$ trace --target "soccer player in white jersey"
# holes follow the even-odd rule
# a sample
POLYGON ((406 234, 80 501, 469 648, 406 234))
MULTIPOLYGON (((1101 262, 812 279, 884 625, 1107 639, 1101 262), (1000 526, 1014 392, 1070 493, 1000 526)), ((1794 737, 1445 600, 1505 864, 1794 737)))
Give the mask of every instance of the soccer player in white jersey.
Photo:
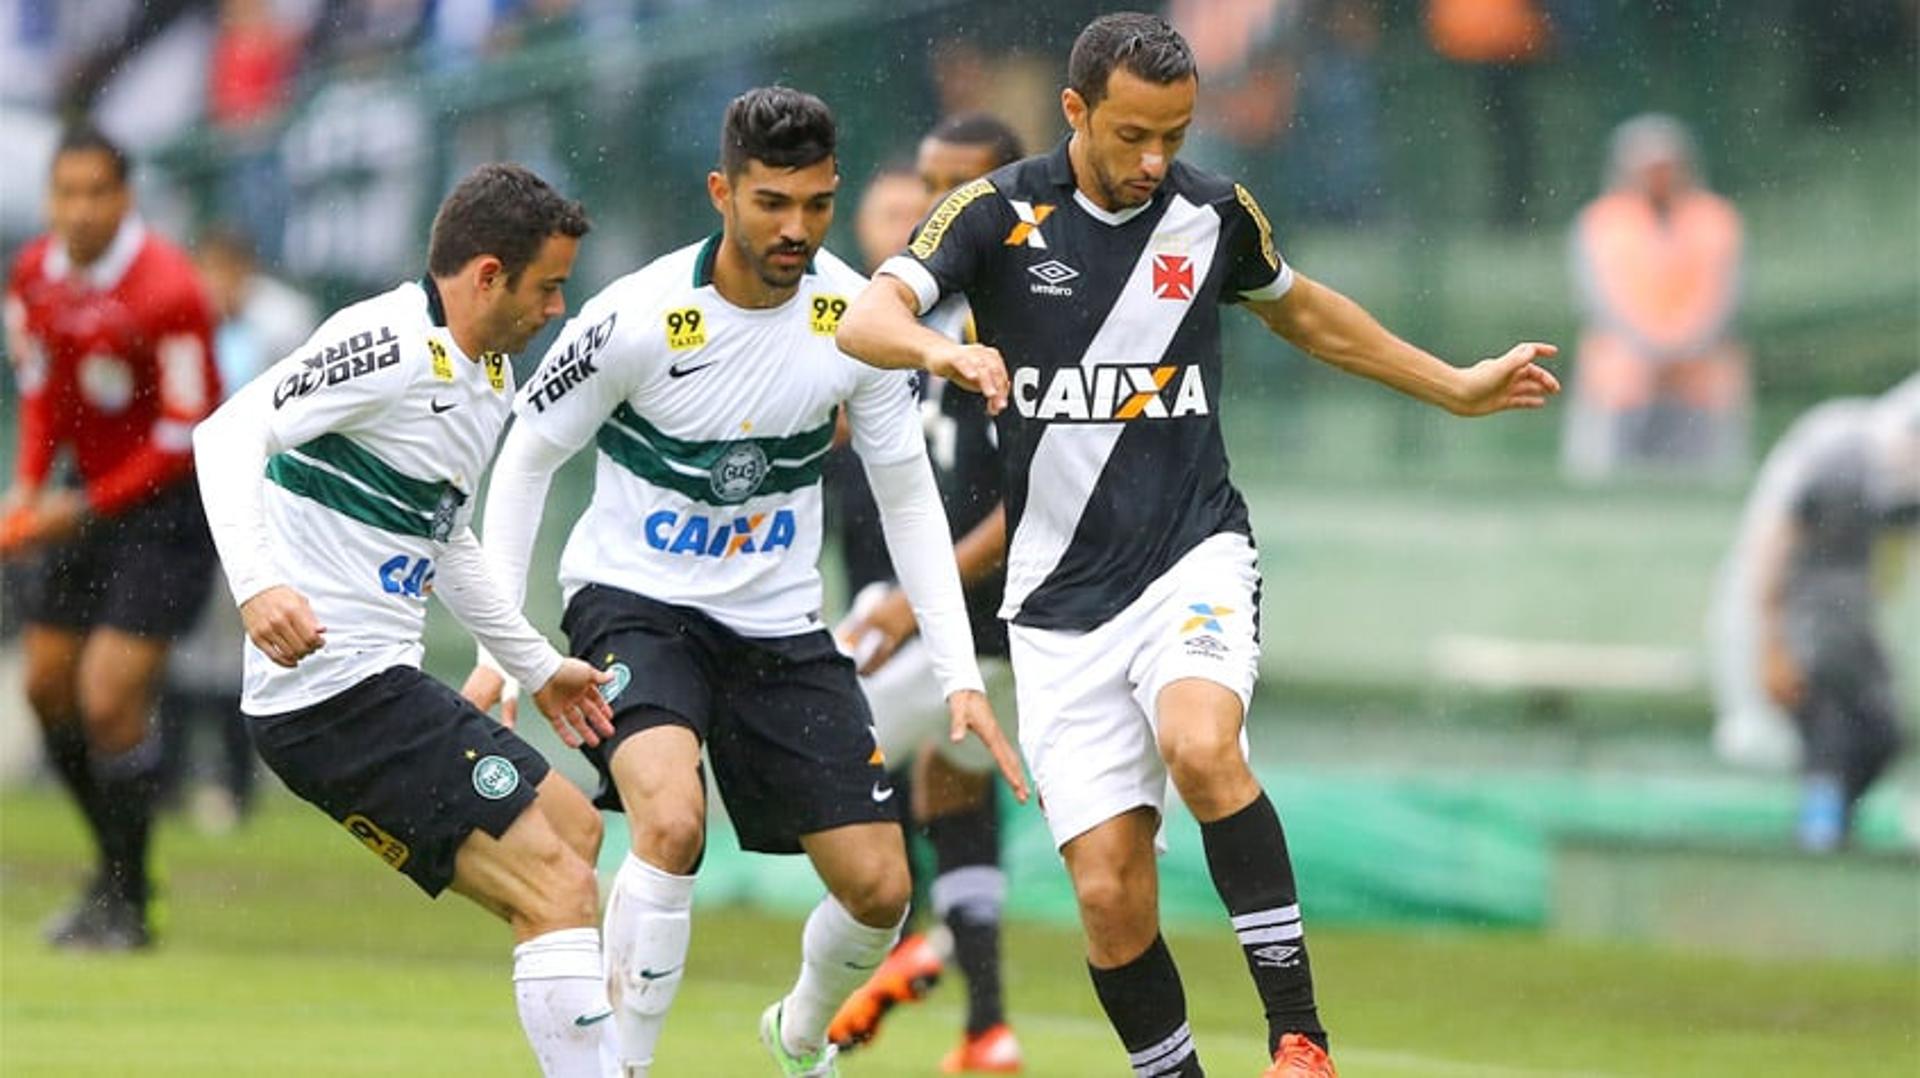
POLYGON ((1271 1078, 1331 1078, 1334 1072, 1312 990, 1299 901, 1279 819, 1246 762, 1244 720, 1257 670, 1259 581, 1245 502, 1230 484, 1218 413, 1221 402, 1220 305, 1242 303, 1279 335, 1318 358, 1464 416, 1542 406, 1559 385, 1536 361, 1555 349, 1531 343, 1462 370, 1394 337, 1351 300, 1294 272, 1280 259, 1266 217, 1246 188, 1174 160, 1193 114, 1198 79, 1188 44, 1158 16, 1123 12, 1094 19, 1074 43, 1062 105, 1073 134, 1053 153, 1015 163, 955 192, 932 212, 906 251, 884 265, 841 323, 841 347, 883 368, 920 368, 983 391, 998 415, 1010 535, 1006 599, 1023 749, 1078 898, 1095 989, 1139 1077, 1202 1074, 1174 961, 1159 934, 1154 847, 1167 777, 1199 821, 1209 865, 1266 1012, 1271 1078), (970 299, 981 344, 960 346, 919 326, 914 315, 957 293, 970 299))
POLYGON ((510 924, 515 940, 513 975, 520 1019, 544 1075, 597 1075, 607 1007, 598 935, 594 858, 601 825, 587 798, 522 739, 419 670, 427 599, 434 594, 535 693, 535 701, 569 745, 611 733, 610 710, 597 690, 607 676, 554 650, 491 580, 470 523, 472 500, 508 414, 513 388, 507 357, 565 308, 561 289, 589 223, 580 207, 519 166, 488 164, 462 181, 441 205, 433 225, 426 277, 338 311, 299 349, 238 392, 194 432, 195 457, 207 518, 248 634, 242 704, 262 757, 293 791, 325 811, 383 860, 434 897, 449 887, 510 924))
MULTIPOLYGON (((908 902, 909 880, 896 798, 852 667, 821 623, 821 465, 842 406, 878 502, 888 546, 930 648, 956 740, 970 730, 987 742, 1020 797, 1025 784, 983 693, 946 522, 926 453, 911 375, 874 369, 839 353, 832 333, 865 279, 820 246, 832 217, 837 178, 833 116, 817 97, 780 87, 751 90, 729 104, 708 192, 723 230, 609 285, 571 320, 515 404, 516 419, 494 473, 484 530, 490 559, 518 594, 552 473, 590 441, 597 447, 594 497, 570 535, 559 569, 572 651, 613 673, 614 736, 587 751, 605 779, 600 804, 626 811, 633 844, 611 887, 604 923, 609 988, 626 1076, 646 1074, 686 961, 693 884, 704 841, 703 745, 735 831, 746 850, 808 854, 829 892, 806 922, 797 984, 762 1014, 760 1035, 785 1076, 837 1073, 825 1030, 837 1006, 888 953, 908 902)), ((466 687, 470 699, 489 707, 503 685, 484 657, 466 687)))

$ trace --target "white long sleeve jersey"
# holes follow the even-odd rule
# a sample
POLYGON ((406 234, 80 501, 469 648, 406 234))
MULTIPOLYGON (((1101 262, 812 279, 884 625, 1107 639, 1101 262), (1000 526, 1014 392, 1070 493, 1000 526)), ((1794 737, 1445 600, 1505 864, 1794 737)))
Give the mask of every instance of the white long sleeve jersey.
POLYGON ((571 320, 515 403, 516 422, 569 453, 592 443, 597 447, 595 493, 567 541, 558 575, 567 598, 588 584, 604 584, 702 611, 744 636, 789 636, 821 628, 822 465, 834 438, 836 407, 847 406, 854 448, 869 467, 899 464, 926 455, 915 393, 909 372, 877 370, 839 352, 833 337, 840 316, 866 279, 822 249, 791 300, 773 309, 742 309, 728 302, 710 284, 717 237, 662 257, 602 290, 571 320))
POLYGON ((196 452, 209 519, 237 602, 279 583, 305 595, 325 633, 325 645, 291 669, 279 667, 248 642, 242 708, 249 714, 276 714, 317 703, 393 665, 420 665, 427 600, 439 577, 445 602, 518 675, 537 685, 557 667, 560 658, 504 598, 490 592, 470 522, 474 496, 507 418, 514 388, 505 356, 467 357, 455 343, 427 286, 411 282, 335 313, 302 347, 243 388, 196 432, 196 452), (258 468, 264 442, 264 483, 258 468))

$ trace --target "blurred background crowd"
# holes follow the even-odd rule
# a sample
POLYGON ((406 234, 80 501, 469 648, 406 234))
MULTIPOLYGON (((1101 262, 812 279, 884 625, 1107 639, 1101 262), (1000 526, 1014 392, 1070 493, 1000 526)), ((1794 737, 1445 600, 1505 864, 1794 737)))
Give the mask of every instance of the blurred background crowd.
MULTIPOLYGON (((1316 369, 1246 320, 1230 319, 1228 436, 1270 574, 1256 757, 1293 775, 1307 809, 1288 809, 1323 911, 1539 923, 1545 837, 1569 829, 1632 838, 1698 832, 1784 842, 1805 821, 1790 773, 1803 743, 1765 691, 1754 568, 1733 555, 1764 513, 1798 513, 1798 466, 1747 507, 1762 461, 1796 419, 1825 401, 1883 396, 1920 366, 1920 159, 1915 0, 1171 0, 1162 10, 1193 42, 1204 106, 1184 157, 1242 180, 1264 201, 1289 260, 1360 299, 1400 333, 1461 364, 1518 338, 1559 341, 1568 395, 1544 413, 1465 427, 1316 369), (1410 849, 1469 872, 1405 872, 1410 849)), ((833 244, 852 258, 851 223, 863 184, 943 116, 987 110, 1043 149, 1065 135, 1057 98, 1073 33, 1107 3, 1061 0, 0 0, 0 141, 8 148, 0 242, 8 257, 44 226, 40 186, 62 119, 86 114, 132 151, 145 219, 197 252, 223 319, 218 361, 231 387, 296 345, 324 310, 420 272, 428 214, 456 177, 485 159, 521 160, 586 202, 596 221, 570 301, 714 227, 703 195, 724 103, 744 88, 778 80, 822 95, 842 121, 842 208, 833 244)), ((1911 546, 1874 559, 1868 624, 1888 642, 1901 722, 1911 729, 1920 669, 1920 579, 1911 546)), ((1884 848, 1920 842, 1920 808, 1902 810, 1897 782, 1863 806, 1860 841, 1884 848)), ((176 691, 221 711, 216 660, 186 658, 176 691)), ((223 785, 228 818, 249 796, 243 740, 223 785)), ((443 624, 433 662, 463 672, 467 653, 443 624)), ((14 452, 12 386, 0 372, 5 451, 14 452)), ((530 600, 542 625, 558 605, 550 587, 530 600)))

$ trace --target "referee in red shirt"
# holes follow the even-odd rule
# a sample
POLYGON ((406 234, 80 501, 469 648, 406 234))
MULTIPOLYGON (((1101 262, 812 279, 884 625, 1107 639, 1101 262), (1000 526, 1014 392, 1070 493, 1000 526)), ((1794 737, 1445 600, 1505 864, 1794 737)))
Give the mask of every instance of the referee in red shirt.
POLYGON ((21 597, 29 700, 44 730, 49 759, 78 803, 99 848, 99 871, 77 904, 49 924, 46 937, 60 947, 124 951, 149 944, 147 853, 159 747, 147 723, 171 641, 191 627, 209 589, 215 559, 192 473, 191 429, 221 398, 211 351, 212 309, 189 257, 148 229, 133 210, 126 154, 100 132, 84 124, 65 131, 52 159, 48 232, 23 249, 8 280, 5 304, 7 342, 21 399, 17 470, 0 519, 0 555, 27 561, 21 597), (56 461, 65 454, 79 485, 56 482, 56 461))

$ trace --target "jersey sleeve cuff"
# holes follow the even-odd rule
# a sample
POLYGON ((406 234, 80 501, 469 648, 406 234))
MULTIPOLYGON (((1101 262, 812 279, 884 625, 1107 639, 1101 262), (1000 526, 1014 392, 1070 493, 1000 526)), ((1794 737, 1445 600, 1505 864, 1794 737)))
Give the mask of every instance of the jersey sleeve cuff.
POLYGON ((905 255, 896 255, 884 262, 876 271, 876 275, 890 275, 903 282, 914 292, 919 304, 916 314, 923 314, 933 309, 941 297, 941 288, 931 273, 919 262, 905 255))
POLYGON ((1271 282, 1260 288, 1240 292, 1240 298, 1247 301, 1269 301, 1279 299, 1289 291, 1293 285, 1295 276, 1291 266, 1283 261, 1279 271, 1271 282))

